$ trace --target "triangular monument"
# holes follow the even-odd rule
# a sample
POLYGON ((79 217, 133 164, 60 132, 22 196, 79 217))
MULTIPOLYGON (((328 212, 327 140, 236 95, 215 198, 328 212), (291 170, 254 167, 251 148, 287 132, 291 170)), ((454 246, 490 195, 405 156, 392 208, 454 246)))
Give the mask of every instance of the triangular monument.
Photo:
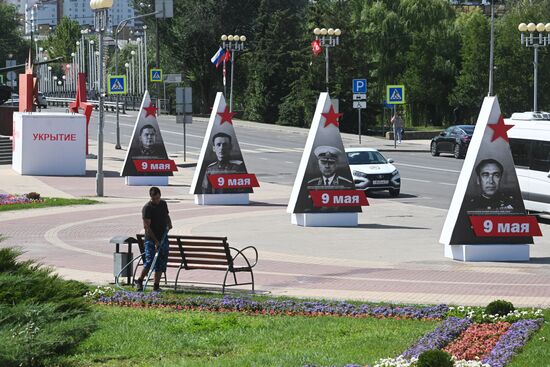
POLYGON ((529 259, 529 244, 533 244, 533 236, 540 236, 541 234, 536 217, 527 215, 521 193, 510 148, 507 132, 514 125, 505 125, 497 97, 485 97, 455 190, 440 239, 441 243, 445 245, 445 256, 462 261, 525 261, 529 259))
POLYGON ((163 141, 160 128, 157 121, 156 114, 157 109, 152 103, 148 91, 145 91, 141 106, 136 121, 120 176, 126 176, 126 185, 154 185, 163 186, 168 185, 168 176, 173 176, 173 171, 177 171, 177 167, 174 161, 169 159, 163 141))
POLYGON ((358 222, 358 213, 362 211, 361 206, 369 205, 364 191, 356 190, 339 130, 339 119, 342 114, 335 112, 332 102, 328 93, 321 93, 318 102, 291 195, 287 210, 291 215, 291 223, 303 226, 356 226, 358 222))
POLYGON ((248 173, 237 138, 233 124, 233 117, 235 113, 229 111, 222 93, 218 91, 214 104, 195 171, 190 190, 190 194, 195 194, 195 203, 202 205, 219 204, 249 204, 249 194, 253 192, 253 187, 260 187, 255 175, 248 173))

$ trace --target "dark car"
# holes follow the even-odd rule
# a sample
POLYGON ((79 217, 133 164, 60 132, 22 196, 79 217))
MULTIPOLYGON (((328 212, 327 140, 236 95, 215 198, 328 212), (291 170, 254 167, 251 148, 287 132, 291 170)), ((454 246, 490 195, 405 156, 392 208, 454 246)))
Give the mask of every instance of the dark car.
POLYGON ((465 156, 474 131, 475 125, 456 125, 449 127, 431 140, 431 144, 430 148, 432 156, 439 156, 440 153, 448 153, 453 154, 455 158, 459 159, 465 156))

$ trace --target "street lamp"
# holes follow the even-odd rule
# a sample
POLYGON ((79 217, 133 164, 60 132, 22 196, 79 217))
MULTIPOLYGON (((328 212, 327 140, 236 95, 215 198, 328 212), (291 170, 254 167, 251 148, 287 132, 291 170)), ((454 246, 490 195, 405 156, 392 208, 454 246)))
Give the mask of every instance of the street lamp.
POLYGON ((336 29, 330 28, 315 28, 313 31, 316 41, 318 41, 320 46, 325 48, 325 56, 326 72, 325 78, 327 94, 329 91, 329 48, 339 45, 339 38, 341 34, 341 30, 337 28, 336 29))
POLYGON ((535 23, 520 23, 518 29, 521 33, 521 43, 527 47, 533 47, 534 51, 534 59, 533 63, 534 71, 534 82, 533 111, 538 112, 537 97, 538 71, 538 52, 540 47, 547 47, 550 43, 550 23, 539 23, 535 25, 535 23))
POLYGON ((221 36, 222 46, 226 51, 233 52, 231 56, 231 61, 230 96, 229 110, 232 112, 233 96, 233 85, 234 65, 236 56, 236 52, 244 51, 244 43, 246 40, 246 36, 242 35, 241 36, 237 35, 225 35, 225 34, 221 36))
POLYGON ((90 6, 95 15, 95 29, 99 34, 99 88, 98 86, 99 92, 99 116, 98 139, 98 162, 96 178, 96 192, 97 196, 102 197, 103 195, 104 178, 103 167, 103 142, 104 112, 104 59, 103 54, 104 40, 103 38, 106 27, 107 29, 108 15, 108 9, 112 7, 113 3, 113 0, 90 0, 90 6))

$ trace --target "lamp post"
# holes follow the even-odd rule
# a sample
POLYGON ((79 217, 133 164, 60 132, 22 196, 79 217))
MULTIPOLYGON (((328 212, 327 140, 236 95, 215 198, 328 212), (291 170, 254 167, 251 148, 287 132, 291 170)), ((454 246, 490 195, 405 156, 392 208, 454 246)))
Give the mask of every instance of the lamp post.
POLYGON ((537 97, 538 71, 538 52, 540 47, 544 47, 550 45, 550 23, 545 24, 543 23, 539 23, 535 25, 535 23, 520 23, 518 29, 521 33, 521 44, 527 47, 533 47, 534 53, 533 65, 534 69, 533 111, 538 112, 537 97))
POLYGON ((95 15, 95 29, 99 34, 99 70, 98 74, 99 82, 98 88, 99 102, 99 115, 98 138, 98 162, 96 178, 96 195, 102 197, 104 192, 103 153, 103 142, 104 112, 104 57, 103 53, 104 41, 103 36, 107 27, 108 15, 108 10, 113 6, 113 0, 90 0, 90 6, 95 15))
POLYGON ((48 70, 46 80, 46 92, 48 95, 52 92, 51 83, 51 73, 52 67, 50 66, 48 66, 47 69, 48 70))
POLYGON ((315 36, 315 39, 319 41, 319 45, 325 49, 325 65, 326 63, 325 78, 327 94, 329 91, 329 48, 339 45, 339 38, 341 34, 341 30, 337 28, 336 29, 330 28, 315 28, 313 32, 315 36))
POLYGON ((227 51, 232 52, 231 59, 230 97, 229 108, 231 113, 233 111, 232 107, 233 103, 233 89, 234 69, 234 65, 236 57, 236 52, 244 51, 244 43, 246 40, 246 36, 242 35, 241 36, 235 35, 222 35, 221 38, 222 43, 222 47, 227 51))

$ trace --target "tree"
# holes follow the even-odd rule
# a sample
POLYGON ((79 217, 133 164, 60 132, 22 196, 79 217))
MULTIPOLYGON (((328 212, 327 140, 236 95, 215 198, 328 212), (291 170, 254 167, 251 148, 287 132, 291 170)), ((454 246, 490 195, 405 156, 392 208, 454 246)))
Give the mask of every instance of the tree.
POLYGON ((475 11, 470 13, 462 13, 456 20, 455 25, 461 39, 460 54, 460 70, 456 85, 449 98, 450 104, 459 110, 461 120, 465 120, 473 121, 479 112, 482 100, 487 93, 488 84, 484 84, 483 81, 488 81, 489 49, 490 27, 488 19, 479 11, 475 11))
POLYGON ((4 64, 4 60, 8 59, 9 54, 12 54, 15 59, 20 63, 21 63, 28 58, 29 43, 24 40, 21 33, 21 29, 16 19, 17 15, 15 6, 1 2, 0 3, 0 24, 2 24, 2 32, 0 32, 0 61, 4 64))
POLYGON ((248 87, 246 93, 245 116, 253 120, 271 123, 278 121, 279 117, 279 107, 284 97, 289 94, 292 77, 287 71, 288 65, 292 64, 292 56, 291 52, 297 50, 300 46, 299 41, 301 33, 301 21, 306 5, 306 1, 284 0, 262 0, 259 7, 258 15, 253 26, 254 41, 250 44, 254 51, 248 65, 249 72, 248 87))
POLYGON ((48 51, 51 58, 58 57, 63 57, 66 61, 71 60, 71 53, 75 51, 76 47, 75 44, 80 38, 80 26, 78 22, 67 17, 63 17, 53 33, 49 36, 45 43, 45 47, 48 51))

